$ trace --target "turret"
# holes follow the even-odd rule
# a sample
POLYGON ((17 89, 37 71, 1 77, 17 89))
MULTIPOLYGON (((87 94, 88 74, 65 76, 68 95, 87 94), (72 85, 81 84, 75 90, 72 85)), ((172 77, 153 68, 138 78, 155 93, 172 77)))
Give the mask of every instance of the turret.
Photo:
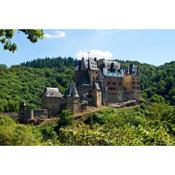
POLYGON ((94 99, 94 104, 97 108, 98 107, 102 105, 102 96, 100 87, 98 83, 94 83, 93 86, 92 95, 94 99))
POLYGON ((69 109, 72 109, 70 110, 74 113, 78 111, 79 109, 79 105, 80 101, 79 99, 79 95, 74 83, 73 83, 69 85, 68 88, 65 93, 65 98, 68 110, 69 109))

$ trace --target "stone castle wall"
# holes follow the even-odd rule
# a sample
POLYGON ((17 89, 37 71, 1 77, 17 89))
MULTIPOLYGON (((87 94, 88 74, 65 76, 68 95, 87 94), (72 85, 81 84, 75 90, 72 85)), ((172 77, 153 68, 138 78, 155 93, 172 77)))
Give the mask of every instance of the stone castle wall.
POLYGON ((55 115, 59 113, 61 109, 60 107, 61 107, 62 102, 62 98, 58 97, 47 97, 43 96, 42 99, 42 107, 43 109, 47 109, 48 110, 48 114, 49 116, 51 115, 55 115))

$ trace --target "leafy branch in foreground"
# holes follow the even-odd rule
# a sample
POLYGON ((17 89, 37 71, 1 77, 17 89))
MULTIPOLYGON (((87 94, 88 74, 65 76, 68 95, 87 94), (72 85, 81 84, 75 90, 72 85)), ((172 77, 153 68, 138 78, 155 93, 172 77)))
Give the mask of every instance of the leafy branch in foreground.
POLYGON ((17 49, 17 47, 16 43, 13 43, 12 40, 14 36, 16 31, 21 32, 25 34, 27 39, 33 43, 36 43, 38 40, 43 38, 44 37, 44 33, 43 30, 39 29, 36 30, 32 29, 17 29, 19 30, 13 29, 1 29, 0 32, 0 42, 2 45, 4 50, 7 50, 14 53, 17 49))

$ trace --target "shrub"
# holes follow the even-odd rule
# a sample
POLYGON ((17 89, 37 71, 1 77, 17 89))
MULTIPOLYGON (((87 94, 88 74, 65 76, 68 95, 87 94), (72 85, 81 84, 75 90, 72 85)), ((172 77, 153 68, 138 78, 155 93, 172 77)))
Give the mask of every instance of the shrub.
POLYGON ((71 111, 69 110, 64 110, 61 112, 60 119, 58 122, 58 128, 65 127, 72 124, 73 122, 73 116, 71 111))

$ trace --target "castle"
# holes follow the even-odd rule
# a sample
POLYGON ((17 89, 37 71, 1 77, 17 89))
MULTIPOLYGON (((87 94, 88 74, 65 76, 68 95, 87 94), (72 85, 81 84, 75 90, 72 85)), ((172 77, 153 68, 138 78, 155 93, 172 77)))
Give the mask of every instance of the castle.
POLYGON ((130 65, 126 68, 121 68, 121 65, 117 61, 101 59, 91 58, 86 59, 82 58, 75 69, 75 84, 71 83, 63 95, 58 88, 51 88, 47 87, 44 92, 41 101, 41 108, 43 109, 30 110, 25 107, 24 104, 20 105, 20 109, 19 116, 22 119, 32 119, 36 117, 41 117, 54 116, 60 113, 64 109, 70 109, 74 113, 79 111, 86 110, 88 106, 93 106, 98 107, 104 105, 109 105, 111 104, 125 102, 129 100, 140 100, 140 77, 138 68, 133 64, 130 65))

